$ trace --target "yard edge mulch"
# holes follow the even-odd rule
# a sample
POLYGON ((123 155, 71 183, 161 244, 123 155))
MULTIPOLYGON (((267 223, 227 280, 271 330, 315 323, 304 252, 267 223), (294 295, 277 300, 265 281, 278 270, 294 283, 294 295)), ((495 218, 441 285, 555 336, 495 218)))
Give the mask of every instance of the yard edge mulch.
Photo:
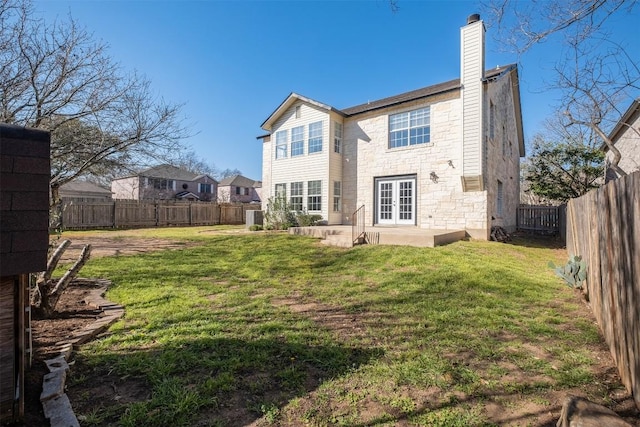
POLYGON ((78 284, 90 284, 97 287, 89 293, 85 300, 86 304, 103 312, 105 316, 101 317, 91 324, 73 333, 71 337, 57 343, 57 356, 51 359, 45 360, 49 373, 43 377, 43 390, 40 397, 40 401, 46 418, 50 420, 51 427, 79 427, 79 423, 68 397, 64 391, 67 373, 69 369, 68 362, 75 348, 93 339, 106 330, 124 315, 124 307, 106 300, 104 294, 112 282, 105 279, 95 279, 77 278, 71 283, 78 284))

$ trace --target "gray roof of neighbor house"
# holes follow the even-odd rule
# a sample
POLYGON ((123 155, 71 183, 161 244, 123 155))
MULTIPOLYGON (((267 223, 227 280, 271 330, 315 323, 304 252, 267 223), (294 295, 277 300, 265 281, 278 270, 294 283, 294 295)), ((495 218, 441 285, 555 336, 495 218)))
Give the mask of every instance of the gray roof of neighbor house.
POLYGON ((64 192, 65 191, 83 192, 102 193, 106 195, 112 195, 111 190, 105 188, 91 182, 85 181, 75 180, 77 181, 71 181, 60 186, 60 191, 64 192))
POLYGON ((206 177, 214 182, 218 182, 214 178, 206 174, 199 174, 193 173, 181 168, 179 168, 169 164, 163 164, 141 171, 135 174, 121 177, 115 180, 134 177, 145 177, 169 179, 184 181, 198 181, 206 177))
POLYGON ((249 187, 256 187, 255 183, 262 182, 252 180, 241 175, 235 175, 222 179, 219 183, 219 187, 226 186, 249 187))
POLYGON ((142 171, 138 173, 138 176, 151 177, 158 178, 173 179, 187 181, 191 181, 199 175, 168 164, 162 164, 142 171))

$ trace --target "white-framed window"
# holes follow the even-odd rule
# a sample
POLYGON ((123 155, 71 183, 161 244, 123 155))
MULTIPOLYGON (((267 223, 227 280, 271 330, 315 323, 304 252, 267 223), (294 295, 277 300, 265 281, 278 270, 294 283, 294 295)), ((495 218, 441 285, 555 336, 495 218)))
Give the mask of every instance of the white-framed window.
POLYGON ((304 126, 300 126, 298 127, 294 127, 291 132, 291 157, 303 155, 304 153, 304 126))
POLYGON ((290 185, 290 194, 291 192, 290 201, 291 209, 297 211, 303 211, 303 182, 292 182, 290 185))
POLYGON ((199 183, 198 186, 198 191, 201 193, 205 193, 210 194, 213 192, 212 189, 212 184, 208 183, 199 183))
POLYGON ((341 182, 339 181, 334 181, 333 184, 333 211, 336 212, 340 212, 341 210, 341 182))
POLYGON ((235 194, 238 195, 248 195, 249 193, 249 188, 245 187, 235 187, 235 194))
POLYGON ((502 217, 503 215, 504 200, 503 199, 503 184, 499 179, 497 182, 497 191, 496 206, 497 216, 502 217))
POLYGON ((415 110, 396 114, 389 116, 389 148, 393 148, 428 143, 430 142, 430 106, 415 110))
POLYGON ((287 150, 288 130, 284 130, 276 132, 276 159, 287 158, 287 150))
POLYGON ((158 178, 147 178, 147 185, 157 190, 175 190, 175 181, 170 179, 158 178))
POLYGON ((308 152, 309 154, 322 151, 322 121, 311 123, 309 124, 308 147, 308 152))
POLYGON ((276 198, 286 198, 286 183, 278 183, 276 184, 275 185, 275 193, 274 193, 276 198))
POLYGON ((301 118, 301 106, 299 105, 295 107, 295 118, 301 118))
POLYGON ((320 211, 322 208, 322 180, 315 180, 313 181, 308 181, 307 188, 308 193, 307 202, 307 207, 308 211, 320 211))
POLYGON ((342 150, 341 146, 342 146, 343 125, 341 123, 335 122, 334 123, 334 152, 340 154, 342 150))

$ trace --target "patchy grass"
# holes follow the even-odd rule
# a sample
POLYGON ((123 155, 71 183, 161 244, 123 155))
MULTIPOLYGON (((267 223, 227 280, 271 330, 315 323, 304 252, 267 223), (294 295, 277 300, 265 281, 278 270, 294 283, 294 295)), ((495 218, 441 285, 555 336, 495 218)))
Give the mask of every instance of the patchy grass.
POLYGON ((246 425, 256 421, 259 425, 370 426, 415 425, 436 426, 543 425, 558 416, 564 394, 574 391, 600 402, 608 388, 596 376, 597 358, 604 354, 600 336, 576 294, 561 283, 546 266, 548 261, 563 262, 564 253, 522 240, 513 243, 461 242, 435 249, 387 246, 363 246, 348 250, 322 246, 316 240, 277 233, 235 233, 232 227, 225 233, 211 233, 211 227, 185 229, 137 230, 117 233, 198 241, 199 245, 138 255, 93 259, 84 267, 83 276, 105 277, 115 282, 107 297, 126 306, 126 318, 114 325, 107 336, 81 347, 68 389, 74 406, 86 425, 163 426, 246 425))

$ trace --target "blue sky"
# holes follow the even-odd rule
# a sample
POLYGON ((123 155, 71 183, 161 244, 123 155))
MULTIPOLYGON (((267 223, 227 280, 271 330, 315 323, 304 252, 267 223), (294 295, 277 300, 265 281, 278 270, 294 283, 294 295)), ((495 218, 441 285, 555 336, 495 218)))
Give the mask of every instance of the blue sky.
MULTIPOLYGON (((397 1, 401 9, 393 14, 386 0, 336 1, 154 1, 48 0, 35 2, 36 11, 47 21, 64 17, 69 13, 81 24, 110 46, 110 55, 127 70, 136 70, 150 78, 155 91, 167 101, 185 104, 183 112, 194 136, 186 141, 201 159, 222 169, 235 167, 252 179, 261 179, 262 146, 256 136, 263 134, 260 125, 292 91, 341 109, 459 77, 459 32, 468 15, 481 11, 478 1, 397 1)), ((537 132, 557 101, 554 95, 543 90, 545 83, 553 78, 552 61, 559 55, 559 46, 552 41, 536 47, 522 57, 502 52, 492 37, 489 21, 487 25, 486 68, 518 62, 520 67, 521 89, 525 135, 528 140, 537 132)), ((636 14, 621 18, 615 25, 616 34, 630 42, 637 38, 638 10, 636 14)))

